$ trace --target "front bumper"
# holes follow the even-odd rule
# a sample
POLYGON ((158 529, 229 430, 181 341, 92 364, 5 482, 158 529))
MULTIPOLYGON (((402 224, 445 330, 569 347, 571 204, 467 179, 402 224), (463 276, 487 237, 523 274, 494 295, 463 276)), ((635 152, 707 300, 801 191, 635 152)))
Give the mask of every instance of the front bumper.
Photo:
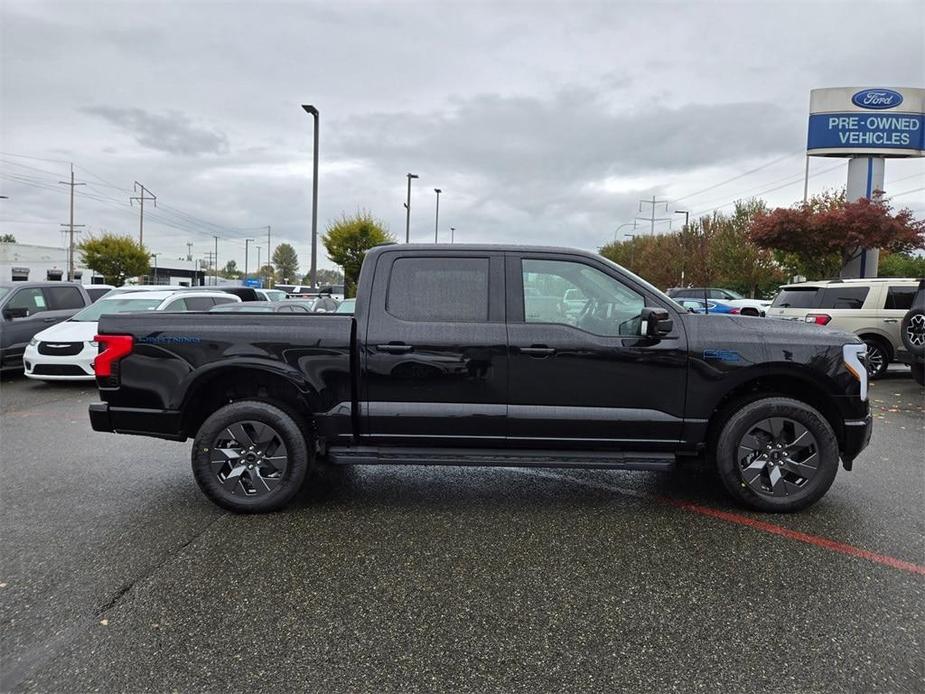
POLYGON ((60 380, 71 381, 94 380, 93 362, 97 354, 97 349, 85 343, 80 353, 74 355, 58 356, 40 354, 37 348, 30 345, 25 348, 23 356, 24 375, 29 378, 40 380, 60 380))
POLYGON ((187 438, 182 429, 182 412, 170 410, 112 407, 107 403, 99 402, 89 404, 89 417, 93 431, 138 435, 182 441, 187 438))
POLYGON ((872 417, 870 413, 864 419, 854 420, 846 420, 844 423, 844 439, 842 445, 841 455, 843 465, 846 470, 851 470, 854 459, 866 448, 870 441, 872 433, 872 417))

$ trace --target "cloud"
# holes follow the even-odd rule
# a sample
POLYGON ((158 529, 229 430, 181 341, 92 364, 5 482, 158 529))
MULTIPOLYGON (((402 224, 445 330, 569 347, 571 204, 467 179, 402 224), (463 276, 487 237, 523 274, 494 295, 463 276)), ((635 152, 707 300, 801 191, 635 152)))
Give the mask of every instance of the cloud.
POLYGON ((196 124, 186 115, 177 111, 169 111, 163 114, 151 113, 139 108, 123 108, 108 106, 89 106, 81 109, 85 113, 97 116, 116 126, 135 139, 137 143, 147 148, 177 155, 192 156, 207 154, 223 154, 229 151, 228 137, 220 131, 196 124))

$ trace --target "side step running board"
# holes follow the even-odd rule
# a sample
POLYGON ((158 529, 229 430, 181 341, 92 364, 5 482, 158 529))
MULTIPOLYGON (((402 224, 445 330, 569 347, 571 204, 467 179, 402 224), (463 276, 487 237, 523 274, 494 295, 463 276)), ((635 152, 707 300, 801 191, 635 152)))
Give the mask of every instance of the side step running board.
POLYGON ((528 467, 591 468, 610 468, 631 470, 670 471, 674 465, 675 457, 673 453, 644 452, 621 452, 529 450, 507 449, 394 447, 356 446, 352 447, 332 447, 328 449, 328 462, 340 465, 422 465, 528 467))

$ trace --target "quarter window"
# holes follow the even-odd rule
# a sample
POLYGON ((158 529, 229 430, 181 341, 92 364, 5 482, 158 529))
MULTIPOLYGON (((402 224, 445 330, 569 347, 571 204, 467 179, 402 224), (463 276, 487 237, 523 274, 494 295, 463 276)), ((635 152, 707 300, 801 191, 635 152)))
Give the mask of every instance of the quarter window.
POLYGON ((889 286, 884 308, 888 310, 907 310, 911 309, 912 303, 917 290, 917 286, 889 286))
POLYGON ((524 317, 526 323, 556 323, 570 326, 600 335, 613 336, 639 334, 641 312, 645 305, 644 297, 603 272, 582 263, 556 260, 525 260, 521 261, 524 292, 524 317))
POLYGON ((830 285, 824 289, 821 302, 818 308, 829 309, 861 309, 867 296, 869 291, 869 287, 856 286, 830 285))
POLYGON ((397 259, 392 266, 388 290, 386 306, 389 313, 399 319, 418 322, 487 322, 489 303, 489 260, 485 258, 460 258, 413 257, 397 259))

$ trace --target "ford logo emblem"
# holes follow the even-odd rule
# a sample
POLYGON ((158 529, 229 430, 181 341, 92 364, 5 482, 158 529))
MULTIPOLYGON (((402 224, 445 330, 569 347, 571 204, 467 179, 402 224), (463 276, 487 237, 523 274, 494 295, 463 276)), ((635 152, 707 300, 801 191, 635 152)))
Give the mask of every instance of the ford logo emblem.
POLYGON ((894 90, 886 89, 867 89, 855 93, 852 97, 852 103, 860 108, 877 110, 894 108, 900 105, 903 101, 903 96, 894 90))

